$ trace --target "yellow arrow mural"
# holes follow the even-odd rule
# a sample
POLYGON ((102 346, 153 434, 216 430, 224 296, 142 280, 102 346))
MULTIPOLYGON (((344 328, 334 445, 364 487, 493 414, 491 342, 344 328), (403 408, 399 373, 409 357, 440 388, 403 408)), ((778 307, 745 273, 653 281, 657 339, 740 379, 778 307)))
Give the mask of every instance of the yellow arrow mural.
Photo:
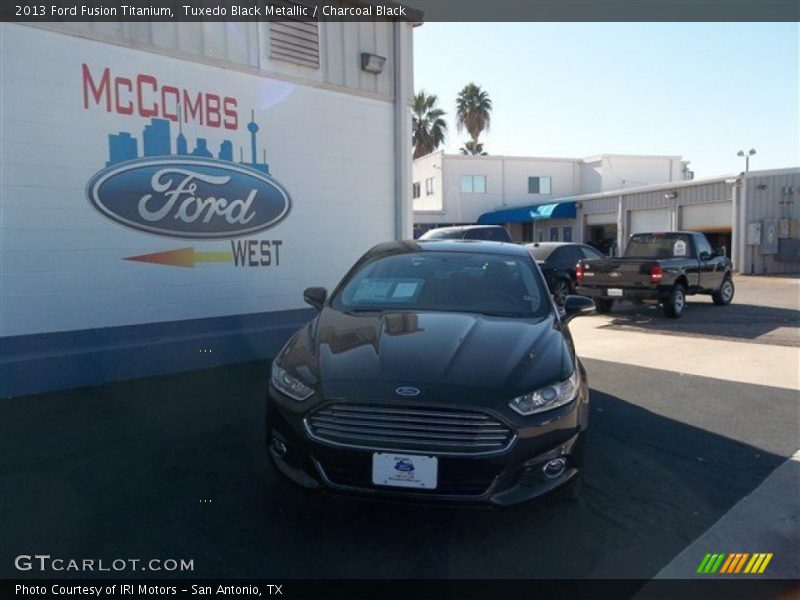
POLYGON ((209 263, 232 262, 234 258, 232 252, 195 252, 194 247, 188 247, 179 249, 134 256, 123 258, 125 260, 189 268, 194 268, 197 263, 209 263))

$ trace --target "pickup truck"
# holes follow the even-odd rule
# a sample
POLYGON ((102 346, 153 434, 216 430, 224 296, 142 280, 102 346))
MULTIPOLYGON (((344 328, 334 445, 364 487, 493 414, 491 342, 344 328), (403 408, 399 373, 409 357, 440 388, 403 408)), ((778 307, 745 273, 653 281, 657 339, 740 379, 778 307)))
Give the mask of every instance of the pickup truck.
POLYGON ((588 296, 594 299, 598 312, 609 312, 616 300, 628 300, 638 303, 662 304, 665 315, 671 318, 681 317, 685 313, 687 295, 700 294, 710 294, 715 305, 727 305, 733 300, 734 286, 731 274, 731 261, 722 253, 712 249, 704 234, 695 232, 678 231, 674 232, 639 233, 631 235, 622 258, 586 259, 579 261, 576 267, 576 294, 588 296))

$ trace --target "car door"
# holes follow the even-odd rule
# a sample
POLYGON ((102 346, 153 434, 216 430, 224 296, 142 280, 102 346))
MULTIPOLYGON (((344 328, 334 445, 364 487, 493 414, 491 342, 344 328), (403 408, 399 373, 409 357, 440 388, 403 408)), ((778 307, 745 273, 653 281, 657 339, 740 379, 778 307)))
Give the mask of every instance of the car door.
POLYGON ((721 262, 718 258, 714 256, 710 245, 704 235, 695 235, 694 240, 696 253, 699 263, 699 272, 700 278, 698 287, 703 290, 717 290, 721 285, 725 270, 721 268, 721 262))

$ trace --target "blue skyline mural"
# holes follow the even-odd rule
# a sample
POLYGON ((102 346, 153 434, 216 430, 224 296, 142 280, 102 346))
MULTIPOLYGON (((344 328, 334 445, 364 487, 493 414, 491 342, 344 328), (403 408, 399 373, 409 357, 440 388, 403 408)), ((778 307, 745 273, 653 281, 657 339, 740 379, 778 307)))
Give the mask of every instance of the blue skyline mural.
MULTIPOLYGON (((149 124, 142 129, 142 157, 169 156, 190 156, 206 158, 215 158, 208 146, 207 138, 196 137, 193 150, 189 151, 189 143, 182 131, 182 124, 179 116, 179 132, 175 139, 175 152, 172 154, 171 120, 151 117, 149 124)), ((116 134, 109 134, 108 139, 109 160, 105 163, 107 167, 122 162, 139 158, 138 141, 130 132, 121 131, 116 134)), ((247 127, 250 134, 250 161, 244 161, 244 149, 240 146, 240 158, 239 163, 266 174, 270 174, 266 158, 266 151, 263 149, 263 162, 258 162, 257 151, 257 134, 259 127, 254 120, 254 111, 251 111, 251 120, 247 127)), ((233 153, 233 143, 226 139, 221 142, 216 158, 223 161, 234 162, 233 153)))

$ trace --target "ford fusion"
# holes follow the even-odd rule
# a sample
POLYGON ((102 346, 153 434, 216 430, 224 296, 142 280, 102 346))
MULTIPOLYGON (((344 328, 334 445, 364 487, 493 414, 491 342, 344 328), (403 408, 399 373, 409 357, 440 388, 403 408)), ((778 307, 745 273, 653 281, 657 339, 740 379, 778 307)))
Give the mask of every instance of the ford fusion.
POLYGON ((571 317, 594 310, 591 299, 570 295, 560 311, 554 304, 538 267, 524 247, 492 242, 461 241, 390 242, 376 246, 360 258, 329 297, 324 288, 308 288, 304 299, 318 310, 316 318, 293 335, 272 364, 266 416, 268 450, 279 471, 305 487, 337 492, 510 505, 560 490, 576 498, 581 480, 589 397, 585 371, 577 357, 567 324, 571 317))

